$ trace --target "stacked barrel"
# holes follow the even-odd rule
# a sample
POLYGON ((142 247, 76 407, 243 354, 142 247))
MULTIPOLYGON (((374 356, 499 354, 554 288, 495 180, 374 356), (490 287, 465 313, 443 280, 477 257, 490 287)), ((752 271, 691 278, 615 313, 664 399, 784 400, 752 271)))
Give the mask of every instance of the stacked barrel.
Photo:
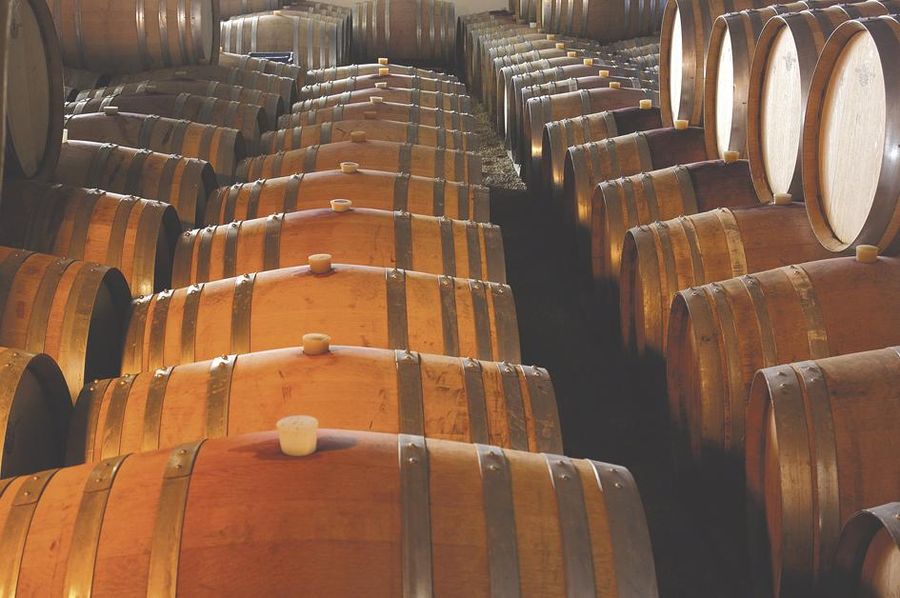
POLYGON ((522 364, 513 291, 507 284, 502 232, 490 220, 490 194, 483 182, 467 87, 451 75, 379 61, 311 70, 218 51, 216 3, 135 4, 143 18, 120 18, 107 2, 80 0, 74 38, 65 38, 72 19, 56 14, 62 53, 44 0, 1 4, 17 35, 5 40, 7 82, 29 93, 6 94, 6 164, 0 206, 0 275, 0 585, 7 593, 193 595, 421 595, 442 594, 656 596, 654 562, 639 492, 627 468, 565 457, 552 381, 546 369, 522 364), (80 88, 64 112, 60 55, 80 88))

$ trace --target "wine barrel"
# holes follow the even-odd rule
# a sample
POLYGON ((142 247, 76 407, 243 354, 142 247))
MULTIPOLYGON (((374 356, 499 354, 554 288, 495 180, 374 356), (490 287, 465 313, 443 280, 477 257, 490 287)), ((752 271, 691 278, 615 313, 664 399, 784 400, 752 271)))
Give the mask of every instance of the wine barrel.
MULTIPOLYGON (((891 0, 883 3, 870 0, 858 4, 833 6, 824 9, 785 14, 769 19, 759 37, 751 66, 747 112, 748 157, 757 192, 762 200, 768 201, 777 193, 790 193, 798 199, 804 196, 801 178, 801 136, 810 83, 817 60, 827 38, 838 25, 850 19, 885 14, 890 10, 900 10, 900 0, 891 0)), ((841 159, 847 162, 845 149, 841 159)))
POLYGON ((0 546, 21 593, 36 588, 54 595, 75 593, 74 587, 96 595, 292 595, 300 588, 311 595, 397 596, 421 593, 452 594, 462 589, 477 595, 564 594, 654 597, 658 595, 650 539, 637 487, 627 469, 615 465, 416 436, 320 429, 317 434, 317 453, 304 458, 285 456, 274 432, 188 443, 172 449, 142 453, 5 481, 0 503, 0 524, 22 533, 3 535, 0 546), (366 563, 351 576, 338 564, 366 563))
MULTIPOLYGON (((2 412, 0 419, 0 443, 5 448, 0 455, 0 479, 28 474, 63 465, 66 450, 65 443, 72 407, 71 399, 62 373, 52 358, 44 354, 36 354, 0 346, 0 408, 2 412)), ((536 368, 522 369, 523 378, 540 384, 538 390, 544 390, 544 394, 530 395, 530 400, 540 405, 539 400, 547 405, 545 413, 555 416, 555 402, 548 374, 536 368)), ((547 425, 548 431, 555 430, 558 439, 558 431, 547 425)), ((551 426, 557 422, 549 420, 551 426)))
POLYGON ((392 89, 383 84, 378 87, 368 88, 304 100, 294 104, 291 112, 301 112, 334 106, 340 104, 350 104, 370 101, 370 97, 377 96, 389 102, 419 105, 424 107, 439 108, 468 114, 471 110, 470 98, 466 95, 448 94, 441 92, 424 91, 416 88, 400 88, 392 89))
MULTIPOLYGON (((725 280, 778 267, 785 263, 799 263, 827 258, 831 255, 820 246, 809 228, 804 207, 798 203, 790 205, 770 205, 731 209, 722 208, 633 228, 626 233, 621 252, 620 311, 622 338, 627 349, 639 354, 663 354, 666 344, 665 334, 672 296, 679 290, 725 280)), ((712 199, 720 199, 724 203, 739 203, 724 193, 712 199)))
POLYGON ((353 48, 357 60, 376 55, 389 56, 394 60, 445 64, 449 65, 453 63, 455 55, 456 23, 455 4, 440 0, 369 0, 355 3, 353 10, 353 48))
POLYGON ((675 120, 687 120, 693 125, 702 125, 706 53, 713 24, 718 16, 747 9, 757 9, 768 5, 787 3, 781 0, 672 0, 666 3, 661 27, 660 44, 660 100, 663 122, 667 126, 672 126, 675 120))
POLYGON ((872 598, 891 598, 898 585, 900 551, 900 503, 894 502, 859 511, 845 524, 836 549, 829 581, 824 586, 828 596, 834 598, 850 595, 862 595, 868 591, 872 598))
POLYGON ((98 99, 89 99, 66 104, 66 113, 71 114, 81 114, 103 112, 110 108, 123 112, 153 115, 175 119, 182 119, 199 123, 238 129, 242 134, 248 147, 254 147, 262 132, 269 129, 265 114, 259 106, 185 93, 177 94, 158 94, 152 93, 136 95, 113 95, 98 99))
POLYGON ((0 243, 7 246, 98 263, 117 268, 124 275, 134 297, 170 288, 173 256, 181 228, 174 208, 166 204, 107 192, 33 181, 8 181, 0 209, 0 243))
POLYGON ((645 107, 630 107, 573 117, 547 123, 542 134, 542 179, 546 186, 554 205, 560 206, 563 196, 563 182, 565 158, 568 148, 574 146, 640 131, 662 127, 659 108, 645 107))
POLYGON ((260 58, 220 51, 218 59, 218 65, 228 67, 237 68, 243 70, 260 72, 293 79, 298 89, 309 79, 305 73, 303 68, 292 64, 284 63, 260 58))
POLYGON ((46 4, 40 0, 20 0, 2 10, 10 12, 3 19, 5 35, 3 50, 6 65, 4 75, 5 89, 10 89, 2 103, 5 107, 0 113, 4 121, 4 129, 0 130, 5 140, 4 150, 0 156, 0 168, 8 176, 34 178, 46 178, 55 168, 62 136, 62 106, 64 94, 59 42, 56 37, 53 22, 46 4))
POLYGON ((195 159, 108 144, 80 141, 67 141, 63 146, 58 167, 53 176, 53 181, 73 186, 104 189, 110 191, 159 201, 172 205, 178 213, 182 226, 188 229, 193 227, 205 210, 206 198, 216 186, 215 174, 207 162, 195 159))
POLYGON ((650 0, 646 2, 635 0, 619 0, 599 2, 568 0, 547 0, 559 5, 569 5, 567 20, 564 8, 559 10, 561 23, 560 32, 604 42, 610 42, 652 34, 659 29, 660 0, 650 0))
POLYGON ((529 187, 535 189, 543 188, 541 176, 542 144, 543 128, 547 123, 572 117, 637 105, 641 99, 649 99, 651 94, 647 90, 620 88, 602 88, 598 89, 581 90, 552 96, 537 97, 530 99, 525 106, 524 129, 525 135, 521 144, 525 152, 529 187))
POLYGON ((851 258, 835 258, 780 268, 680 291, 673 300, 667 335, 667 386, 674 427, 684 440, 677 446, 687 452, 685 460, 703 461, 725 455, 743 462, 744 409, 754 372, 761 368, 807 359, 817 359, 889 346, 900 338, 900 315, 888 299, 900 290, 900 261, 883 257, 870 264, 851 258))
POLYGON ((578 231, 586 232, 590 230, 592 219, 592 197, 596 186, 602 182, 682 164, 688 164, 706 160, 703 129, 691 127, 685 130, 669 128, 652 129, 574 146, 568 149, 564 163, 563 196, 564 213, 570 215, 569 223, 578 231))
POLYGON ((497 97, 498 92, 502 93, 502 89, 499 85, 501 69, 506 65, 502 63, 508 58, 511 63, 516 64, 552 57, 565 56, 564 42, 557 42, 554 35, 549 35, 545 37, 503 45, 494 46, 488 49, 482 62, 481 91, 486 111, 490 114, 494 114, 502 104, 497 97), (553 50, 547 57, 535 53, 541 50, 553 50))
MULTIPOLYGON (((647 225, 667 220, 666 225, 651 229, 662 239, 663 235, 678 235, 678 242, 693 242, 698 240, 696 231, 690 227, 692 221, 679 218, 720 208, 736 208, 759 205, 750 178, 747 161, 728 162, 713 160, 674 166, 602 182, 597 185, 590 200, 590 212, 584 216, 584 222, 590 224, 589 234, 590 270, 595 290, 611 304, 617 305, 620 272, 629 273, 638 264, 630 264, 628 271, 622 270, 623 244, 636 227, 643 233, 647 232, 647 225), (692 235, 689 240, 682 239, 682 235, 692 235)), ((702 277, 701 256, 698 260, 698 276, 702 277)), ((675 242, 666 239, 666 249, 671 248, 675 242)), ((672 269, 675 265, 667 264, 666 269, 672 269)), ((663 308, 668 316, 668 303, 663 308)), ((620 281, 630 285, 632 281, 620 281)))
MULTIPOLYGON (((530 43, 531 49, 514 53, 504 53, 493 58, 489 73, 494 94, 496 98, 494 101, 498 114, 504 104, 503 99, 506 90, 500 86, 508 81, 509 68, 524 63, 541 60, 565 57, 568 52, 566 43, 555 41, 539 41, 530 43)), ((492 49, 492 54, 498 49, 492 49)))
POLYGON ((297 91, 295 82, 292 78, 232 67, 228 67, 217 65, 205 65, 144 71, 128 75, 118 75, 111 78, 109 84, 116 85, 127 83, 138 83, 146 81, 187 80, 214 81, 230 85, 249 88, 261 91, 280 95, 287 107, 297 100, 297 91))
POLYGON ((490 220, 490 191, 485 187, 410 175, 349 167, 346 172, 341 170, 329 170, 268 179, 218 189, 209 196, 204 223, 209 225, 256 218, 278 213, 326 207, 330 199, 351 198, 356 207, 402 211, 417 214, 486 222, 490 220))
POLYGON ((65 95, 65 101, 73 101, 77 94, 85 90, 89 90, 104 87, 108 84, 109 76, 104 74, 63 66, 63 80, 64 86, 68 91, 65 95))
POLYGON ((132 373, 229 354, 293 346, 303 333, 326 328, 336 343, 410 350, 499 361, 521 362, 512 291, 506 285, 394 269, 363 266, 336 265, 325 274, 315 274, 308 266, 284 268, 167 291, 134 302, 125 344, 122 372, 132 373))
POLYGON ((301 126, 264 133, 256 150, 261 154, 269 154, 323 144, 327 144, 351 140, 352 131, 364 131, 368 139, 414 144, 449 150, 474 151, 478 148, 475 133, 387 120, 364 119, 327 122, 321 124, 301 126))
POLYGON ((178 95, 183 93, 214 98, 259 106, 263 109, 266 119, 266 125, 274 124, 281 115, 285 113, 285 105, 280 95, 249 88, 212 81, 178 79, 174 80, 150 81, 123 84, 84 91, 78 94, 77 100, 97 99, 119 94, 127 96, 149 94, 178 95))
POLYGON ((306 353, 300 348, 286 348, 232 356, 95 382, 84 388, 78 399, 69 435, 67 460, 70 464, 95 462, 129 452, 155 450, 209 437, 235 436, 268 429, 282 417, 304 412, 317 418, 322 426, 405 434, 421 434, 431 438, 490 444, 527 451, 561 453, 562 445, 554 393, 549 374, 540 368, 394 350, 334 345, 324 354, 306 353), (152 424, 145 423, 145 413, 154 410, 152 424), (216 392, 218 383, 227 380, 222 392, 216 392), (408 415, 422 413, 421 421, 408 415), (115 404, 127 405, 126 409, 116 409, 115 404))
POLYGON ((454 75, 437 71, 390 63, 383 64, 379 63, 354 64, 350 65, 336 66, 307 70, 305 80, 308 85, 352 78, 367 75, 377 75, 382 68, 388 68, 390 75, 405 75, 428 79, 458 82, 457 77, 454 75))
POLYGON ((482 183, 482 161, 475 153, 439 149, 432 147, 366 139, 363 134, 353 140, 316 146, 245 159, 239 163, 236 173, 237 178, 245 181, 284 176, 297 173, 335 169, 342 162, 351 160, 363 168, 445 179, 452 181, 476 184, 482 183))
POLYGON ((506 282, 503 244, 499 226, 391 211, 354 208, 344 211, 322 208, 270 216, 195 230, 180 236, 175 253, 172 286, 178 288, 201 282, 233 277, 242 274, 306 264, 306 256, 328 250, 341 263, 371 266, 391 267, 472 279, 506 282))
POLYGON ((451 80, 421 77, 417 75, 406 75, 392 72, 384 77, 377 73, 373 74, 359 75, 341 79, 327 81, 305 86, 301 89, 301 95, 303 99, 310 99, 352 91, 372 88, 381 83, 387 83, 388 87, 394 89, 419 89, 423 91, 429 91, 463 95, 468 94, 465 85, 451 80))
POLYGON ((474 115, 450 111, 446 111, 441 108, 431 108, 415 105, 378 101, 371 97, 369 102, 333 106, 321 109, 283 115, 278 122, 279 129, 283 129, 335 121, 368 119, 387 120, 465 131, 474 131, 476 127, 474 115))
POLYGON ((293 65, 304 68, 318 68, 337 65, 345 60, 343 53, 345 29, 341 19, 320 14, 310 15, 279 10, 272 13, 255 14, 237 17, 221 23, 222 48, 226 51, 241 54, 248 52, 289 51, 293 53, 293 65))
POLYGON ((804 195, 811 224, 819 241, 831 251, 839 251, 861 244, 877 245, 887 253, 896 254, 900 248, 898 229, 898 197, 900 191, 895 140, 900 126, 891 96, 898 83, 899 71, 892 54, 900 37, 900 24, 896 17, 879 17, 840 25, 824 48, 811 83, 803 137, 802 167, 804 195))
MULTIPOLYGON (((749 521, 753 575, 760 593, 775 596, 826 595, 828 574, 843 525, 860 509, 895 499, 900 485, 900 466, 895 459, 897 431, 900 421, 900 395, 895 391, 900 380, 900 358, 897 347, 780 365, 760 370, 753 379, 746 416, 746 479, 751 507, 749 521)), ((876 593, 849 592, 841 595, 871 597, 876 593)))
POLYGON ((118 375, 120 371, 120 353, 128 309, 129 293, 127 284, 118 270, 97 264, 0 246, 0 345, 33 353, 46 353, 58 363, 65 377, 70 399, 74 400, 86 380, 118 375))
POLYGON ((103 0, 57 0, 50 4, 61 47, 63 62, 72 67, 111 73, 129 73, 165 67, 199 64, 215 64, 219 49, 219 2, 214 0, 158 0, 147 5, 143 0, 109 3, 103 0))
POLYGON ((108 110, 103 113, 84 114, 67 116, 65 121, 69 139, 113 143, 139 149, 146 149, 165 154, 173 154, 206 160, 215 171, 219 185, 233 182, 236 163, 247 155, 242 135, 239 130, 144 114, 124 113, 114 110, 108 110))
POLYGON ((280 8, 282 4, 281 0, 219 0, 220 19, 225 20, 232 17, 252 13, 276 10, 280 8))

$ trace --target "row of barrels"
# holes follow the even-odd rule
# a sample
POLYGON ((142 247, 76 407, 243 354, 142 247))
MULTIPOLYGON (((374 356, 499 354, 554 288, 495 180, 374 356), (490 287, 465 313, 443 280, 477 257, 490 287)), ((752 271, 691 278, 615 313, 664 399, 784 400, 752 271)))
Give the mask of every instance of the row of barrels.
POLYGON ((658 32, 665 2, 656 0, 645 2, 637 2, 630 0, 510 0, 509 12, 525 22, 534 22, 540 27, 552 33, 562 33, 605 42, 629 39, 658 32))

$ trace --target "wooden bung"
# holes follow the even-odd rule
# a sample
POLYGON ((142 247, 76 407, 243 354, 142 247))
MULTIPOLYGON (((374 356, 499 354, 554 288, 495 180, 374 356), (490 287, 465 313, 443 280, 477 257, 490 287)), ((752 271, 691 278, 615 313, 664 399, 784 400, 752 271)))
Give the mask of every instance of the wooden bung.
POLYGON ((360 130, 350 132, 350 138, 351 142, 356 143, 361 143, 366 141, 366 131, 360 130))
POLYGON ((602 78, 608 78, 610 75, 610 71, 605 69, 602 69, 598 71, 598 76, 602 78))
POLYGON ((860 245, 856 247, 856 259, 861 263, 868 264, 872 264, 878 261, 879 250, 877 246, 867 245, 860 245))
POLYGON ((723 153, 722 158, 724 162, 729 164, 734 163, 740 158, 740 152, 733 150, 728 150, 723 153))
POLYGON ((352 207, 352 201, 348 199, 334 199, 330 201, 330 205, 332 210, 337 213, 341 213, 348 212, 352 207))
POLYGON ((382 68, 378 68, 378 76, 381 77, 388 77, 390 74, 390 69, 386 67, 382 68))
POLYGON ((555 48, 559 50, 565 50, 566 48, 566 44, 561 42, 559 42, 555 44, 555 48))
POLYGON ((613 82, 609 82, 608 87, 612 89, 620 89, 621 87, 621 83, 617 81, 611 81, 613 82))
POLYGON ((379 65, 388 65, 389 63, 389 59, 384 57, 380 57, 377 61, 379 65))
POLYGON ((310 271, 315 274, 326 274, 332 271, 332 256, 329 254, 314 254, 307 257, 310 271))
POLYGON ((282 418, 277 421, 276 425, 281 453, 287 456, 298 457, 308 456, 316 451, 317 439, 318 420, 312 416, 296 415, 282 418))
POLYGON ((311 356, 322 355, 328 353, 330 350, 330 338, 328 335, 320 333, 305 333, 302 338, 302 346, 304 355, 311 356))
POLYGON ((387 89, 388 87, 388 83, 386 82, 378 82, 373 86, 377 89, 387 89))
POLYGON ((353 174, 357 173, 359 168, 359 164, 354 162, 345 162, 340 162, 340 169, 342 173, 347 174, 353 174))

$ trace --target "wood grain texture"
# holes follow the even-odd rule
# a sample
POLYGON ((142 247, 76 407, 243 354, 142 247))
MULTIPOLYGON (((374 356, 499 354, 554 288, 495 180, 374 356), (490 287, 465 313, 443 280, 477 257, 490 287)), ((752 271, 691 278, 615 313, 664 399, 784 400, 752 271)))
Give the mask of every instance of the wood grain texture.
POLYGON ((368 0, 354 4, 353 10, 353 36, 354 58, 360 60, 373 56, 388 56, 395 60, 445 64, 450 65, 454 58, 454 47, 456 36, 456 21, 454 3, 438 0, 368 0))
POLYGON ((380 68, 388 67, 391 74, 416 76, 420 78, 449 81, 458 81, 455 75, 438 71, 413 67, 408 65, 394 64, 382 65, 378 63, 359 63, 355 64, 307 70, 305 78, 306 84, 312 84, 345 79, 362 75, 377 75, 380 68))
POLYGON ((453 111, 446 111, 441 108, 432 108, 403 103, 387 102, 373 103, 369 101, 350 104, 345 104, 286 115, 279 118, 278 129, 345 120, 361 120, 365 119, 388 120, 466 131, 475 131, 475 120, 472 115, 453 111))
POLYGON ((236 68, 244 70, 260 72, 293 79, 298 89, 308 80, 306 74, 303 69, 294 65, 245 55, 240 55, 227 52, 219 52, 217 65, 236 68))
POLYGON ((370 97, 376 96, 381 97, 386 101, 397 103, 413 104, 425 107, 438 108, 466 113, 471 113, 471 104, 469 95, 444 93, 437 91, 430 91, 413 88, 392 88, 388 86, 378 88, 372 87, 312 98, 299 101, 292 106, 291 112, 300 112, 342 104, 368 102, 370 97))
POLYGON ((320 13, 314 15, 288 10, 279 10, 271 13, 260 13, 236 17, 221 23, 221 44, 225 51, 240 54, 251 52, 293 52, 293 65, 305 68, 319 68, 338 65, 349 59, 345 52, 348 44, 346 37, 349 32, 349 19, 320 13))
POLYGON ((300 95, 302 99, 310 99, 352 91, 374 88, 376 83, 386 82, 390 88, 407 89, 419 89, 425 91, 448 93, 460 95, 468 93, 466 86, 456 81, 447 79, 415 74, 405 74, 398 72, 395 67, 388 65, 389 75, 385 77, 378 74, 377 68, 374 73, 363 73, 339 79, 331 79, 304 86, 301 90, 300 95))

